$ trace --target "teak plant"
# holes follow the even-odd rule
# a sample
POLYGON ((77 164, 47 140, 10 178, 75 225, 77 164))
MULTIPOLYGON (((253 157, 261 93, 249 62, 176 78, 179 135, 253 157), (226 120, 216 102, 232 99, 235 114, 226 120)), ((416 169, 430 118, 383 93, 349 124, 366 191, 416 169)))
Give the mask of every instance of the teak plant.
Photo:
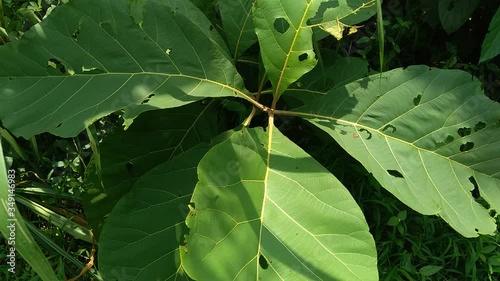
MULTIPOLYGON (((98 267, 105 280, 378 280, 376 246, 361 210, 346 188, 325 168, 281 132, 275 121, 283 116, 302 118, 327 133, 366 168, 384 187, 411 208, 425 215, 437 215, 465 237, 496 233, 496 211, 500 210, 500 106, 484 95, 479 81, 463 71, 434 69, 427 66, 412 66, 369 75, 366 61, 353 57, 342 57, 318 46, 317 41, 331 34, 339 38, 345 33, 356 32, 356 25, 374 16, 381 2, 373 0, 222 0, 216 1, 158 0, 74 0, 53 10, 49 16, 18 40, 0 48, 0 117, 4 126, 16 135, 26 138, 45 132, 71 138, 86 129, 92 139, 92 124, 100 118, 119 111, 127 129, 110 135, 100 143, 94 142, 94 156, 86 171, 85 209, 98 241, 98 267), (254 106, 241 126, 222 132, 218 119, 222 100, 234 102, 239 97, 254 106), (252 126, 253 117, 265 113, 267 126, 252 126), (252 71, 243 71, 249 64, 255 66, 252 71)), ((499 48, 490 43, 487 52, 491 56, 499 48)))

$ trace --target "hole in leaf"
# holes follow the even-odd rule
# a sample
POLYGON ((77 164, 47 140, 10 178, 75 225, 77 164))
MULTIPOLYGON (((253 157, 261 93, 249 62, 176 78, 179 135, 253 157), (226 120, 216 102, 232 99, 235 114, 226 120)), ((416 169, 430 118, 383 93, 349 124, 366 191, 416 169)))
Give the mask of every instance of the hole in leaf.
POLYGON ((71 36, 75 41, 78 41, 78 38, 81 30, 81 26, 78 26, 78 27, 73 33, 71 36))
POLYGON ((269 265, 267 259, 261 254, 259 257, 259 264, 261 268, 266 269, 270 266, 269 265))
POLYGON ((300 62, 304 61, 308 58, 308 54, 306 53, 304 53, 299 56, 299 60, 300 62))
POLYGON ((165 53, 168 55, 170 55, 172 51, 172 50, 173 49, 170 48, 166 49, 165 53))
POLYGON ((497 212, 493 209, 492 208, 489 212, 489 215, 493 218, 495 218, 497 214, 497 212))
POLYGON ((369 131, 365 129, 360 129, 359 131, 363 137, 364 135, 365 137, 365 139, 370 140, 372 137, 372 133, 369 131))
POLYGON ((415 97, 413 101, 415 106, 419 105, 419 104, 421 100, 422 95, 419 94, 417 97, 415 97))
POLYGON ((474 188, 470 191, 472 196, 476 202, 477 203, 484 207, 485 209, 489 209, 490 207, 490 206, 483 197, 481 197, 478 185, 474 177, 470 176, 472 177, 469 177, 469 181, 473 184, 474 188))
POLYGON ((323 1, 319 6, 317 12, 314 17, 309 19, 307 22, 309 24, 316 24, 322 22, 323 20, 324 15, 327 10, 327 9, 331 9, 339 7, 339 1, 323 1))
POLYGON ((472 142, 468 142, 464 144, 463 143, 460 147, 460 151, 462 152, 465 152, 470 150, 474 147, 474 143, 472 142))
POLYGON ((66 69, 64 65, 58 60, 54 58, 52 58, 48 60, 48 66, 58 70, 63 74, 66 74, 66 69))
POLYGON ((62 123, 60 123, 55 127, 57 128, 61 127, 62 123))
POLYGON ((485 128, 486 127, 486 123, 482 122, 479 122, 475 125, 474 130, 476 132, 485 128))
POLYGON ((187 206, 189 210, 189 211, 188 215, 192 217, 195 217, 196 215, 195 204, 194 202, 190 202, 187 206))
POLYGON ((289 29, 290 25, 286 19, 281 17, 280 18, 276 18, 274 22, 274 27, 276 31, 282 34, 283 34, 289 29))
POLYGON ((392 176, 398 178, 404 178, 404 177, 399 171, 395 170, 387 170, 387 173, 392 176))
POLYGON ((149 102, 150 100, 155 94, 153 94, 155 93, 151 94, 144 99, 141 103, 141 104, 145 104, 149 102))
POLYGON ((461 137, 463 137, 471 134, 472 130, 473 129, 465 127, 463 128, 459 128, 457 132, 461 137))
POLYGON ((390 125, 385 126, 382 131, 385 131, 389 129, 393 130, 390 132, 393 133, 397 130, 395 126, 388 124, 390 125))
POLYGON ((474 188, 475 189, 471 190, 471 195, 472 195, 474 199, 478 199, 480 196, 480 194, 477 183, 474 177, 470 176, 472 177, 469 177, 469 181, 473 184, 474 188))
POLYGON ((99 74, 104 73, 104 71, 97 67, 92 67, 88 68, 84 66, 82 66, 82 73, 91 74, 99 74))

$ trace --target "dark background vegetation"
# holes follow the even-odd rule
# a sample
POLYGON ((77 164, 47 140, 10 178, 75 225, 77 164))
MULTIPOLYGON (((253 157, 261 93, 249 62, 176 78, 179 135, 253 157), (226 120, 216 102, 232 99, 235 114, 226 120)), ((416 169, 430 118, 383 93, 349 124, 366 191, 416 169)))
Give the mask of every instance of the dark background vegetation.
MULTIPOLYGON (((500 235, 465 239, 438 217, 421 215, 411 210, 382 188, 370 174, 322 131, 296 118, 278 118, 278 127, 289 137, 319 161, 346 185, 363 210, 377 245, 380 280, 500 280, 500 235)), ((499 57, 478 65, 482 42, 500 0, 483 0, 471 18, 456 33, 448 34, 441 28, 436 6, 437 0, 385 0, 383 5, 386 44, 384 70, 418 64, 423 64, 439 68, 461 69, 480 79, 487 95, 493 100, 500 101, 500 80, 499 57)), ((17 140, 28 159, 24 160, 10 146, 3 142, 5 153, 17 173, 17 180, 21 186, 39 185, 52 187, 59 192, 68 192, 73 195, 71 200, 56 197, 31 196, 31 199, 67 216, 72 216, 85 225, 85 217, 79 197, 83 190, 82 185, 85 168, 90 160, 91 150, 87 134, 83 133, 73 139, 63 139, 47 134, 38 135, 35 142, 22 139, 17 140)), ((32 26, 39 22, 54 7, 67 1, 53 0, 1 0, 3 4, 3 25, 7 33, 0 33, 0 45, 19 38, 32 26)), ((375 17, 363 24, 358 33, 346 36, 340 41, 330 37, 320 40, 319 45, 323 48, 329 48, 344 56, 362 57, 369 62, 371 72, 375 73, 380 69, 375 17)), ((75 239, 21 206, 20 210, 25 218, 40 229, 69 254, 85 264, 90 260, 92 245, 75 239)), ((46 244, 41 242, 42 248, 61 279, 77 276, 81 270, 46 244)), ((227 99, 221 109, 221 118, 229 127, 238 125, 250 109, 245 102, 227 99)), ((33 271, 22 259, 17 262, 17 272, 14 276, 7 273, 8 266, 4 262, 0 263, 0 280, 40 280, 33 271)), ((101 139, 121 125, 119 115, 111 115, 97 122, 98 134, 101 139)), ((0 261, 4 259, 7 252, 6 243, 1 243, 0 248, 0 261)), ((253 126, 265 125, 265 118, 254 118, 253 126)), ((242 69, 248 73, 258 73, 258 69, 242 69)), ((94 280, 87 274, 79 280, 94 280)), ((248 52, 258 52, 258 45, 248 52)))

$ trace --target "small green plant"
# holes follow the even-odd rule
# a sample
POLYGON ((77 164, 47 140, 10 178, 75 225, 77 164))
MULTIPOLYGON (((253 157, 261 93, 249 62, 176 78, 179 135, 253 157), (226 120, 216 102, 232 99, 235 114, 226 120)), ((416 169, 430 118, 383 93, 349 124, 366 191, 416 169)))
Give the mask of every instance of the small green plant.
MULTIPOLYGON (((378 280, 377 251, 363 212, 341 181, 285 134, 287 128, 296 128, 297 119, 307 122, 333 139, 371 174, 372 179, 410 208, 424 215, 438 215, 465 238, 497 233, 500 173, 500 105, 485 96, 479 81, 463 71, 417 65, 369 75, 367 59, 341 56, 331 50, 318 47, 326 35, 342 38, 344 34, 358 32, 358 25, 378 13, 378 37, 362 36, 362 43, 378 38, 381 70, 385 67, 382 2, 371 0, 317 1, 239 0, 200 1, 174 0, 74 0, 53 10, 48 17, 17 40, 0 48, 0 120, 15 135, 28 139, 46 131, 61 137, 73 137, 86 130, 93 152, 92 161, 85 166, 83 205, 99 245, 99 270, 105 280, 378 280), (118 129, 100 142, 95 123, 113 113, 124 119, 124 130, 118 129)), ((408 211, 390 207, 394 213, 382 225, 392 228, 394 243, 411 247, 412 253, 404 252, 406 270, 387 274, 411 273, 423 277, 440 276, 443 265, 420 263, 417 269, 409 261, 429 248, 403 238, 413 229, 407 225, 408 211)), ((444 9, 440 4, 440 19, 446 31, 452 32, 463 24, 464 10, 454 13, 451 4, 444 9)), ((397 57, 398 35, 411 28, 411 22, 398 19, 387 39, 395 49, 388 58, 397 57)), ((499 53, 497 45, 489 34, 486 40, 484 61, 499 53)), ((71 162, 61 162, 62 166, 81 169, 78 153, 71 162)), ((494 265, 496 259, 483 256, 490 253, 483 248, 478 258, 494 265)), ((358 51, 365 57, 370 49, 358 51)), ((499 34, 493 24, 491 34, 499 34)))

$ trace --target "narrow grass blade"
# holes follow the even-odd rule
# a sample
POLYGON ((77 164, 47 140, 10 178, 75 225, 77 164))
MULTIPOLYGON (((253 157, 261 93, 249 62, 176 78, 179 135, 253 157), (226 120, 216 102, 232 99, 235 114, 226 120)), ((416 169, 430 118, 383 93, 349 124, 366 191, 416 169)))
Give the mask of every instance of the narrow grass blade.
POLYGON ((10 186, 14 184, 15 180, 13 170, 9 170, 11 181, 9 185, 7 170, 6 170, 2 148, 0 142, 0 222, 0 230, 4 236, 8 239, 9 248, 15 248, 15 250, 23 256, 23 257, 38 274, 41 279, 45 281, 56 281, 58 280, 51 266, 29 232, 21 215, 17 212, 17 208, 13 200, 14 196, 14 192, 10 193, 10 186), (12 224, 13 228, 9 228, 12 224))
POLYGON ((34 182, 30 182, 25 186, 16 188, 16 194, 26 194, 42 196, 49 196, 54 197, 60 199, 65 199, 77 202, 81 202, 81 199, 69 193, 59 191, 50 186, 46 185, 42 183, 34 182))
POLYGON ((5 139, 18 155, 25 161, 27 160, 27 156, 26 155, 13 136, 5 129, 1 127, 0 128, 0 138, 1 138, 5 139))
POLYGON ((384 51, 385 45, 383 20, 382 5, 382 0, 376 0, 377 16, 377 26, 378 32, 379 50, 379 54, 380 70, 381 74, 383 72, 384 60, 384 51))
POLYGON ((67 233, 78 239, 80 239, 90 243, 93 241, 92 236, 90 230, 51 210, 37 203, 22 196, 16 195, 16 200, 20 203, 24 205, 43 218, 52 224, 60 228, 67 233))
POLYGON ((101 168, 100 154, 99 145, 99 141, 97 133, 97 131, 94 124, 92 124, 88 126, 87 125, 86 130, 87 134, 90 141, 91 147, 93 154, 93 158, 97 168, 97 172, 100 176, 101 168))
MULTIPOLYGON (((26 225, 31 232, 42 241, 49 247, 58 253, 79 268, 82 269, 86 266, 85 265, 58 245, 49 237, 43 232, 27 220, 26 225)), ((97 280, 101 281, 103 280, 98 271, 92 269, 87 272, 97 280)))
POLYGON ((40 163, 41 158, 36 139, 36 136, 32 136, 34 137, 30 138, 31 145, 32 145, 36 163, 40 163))

